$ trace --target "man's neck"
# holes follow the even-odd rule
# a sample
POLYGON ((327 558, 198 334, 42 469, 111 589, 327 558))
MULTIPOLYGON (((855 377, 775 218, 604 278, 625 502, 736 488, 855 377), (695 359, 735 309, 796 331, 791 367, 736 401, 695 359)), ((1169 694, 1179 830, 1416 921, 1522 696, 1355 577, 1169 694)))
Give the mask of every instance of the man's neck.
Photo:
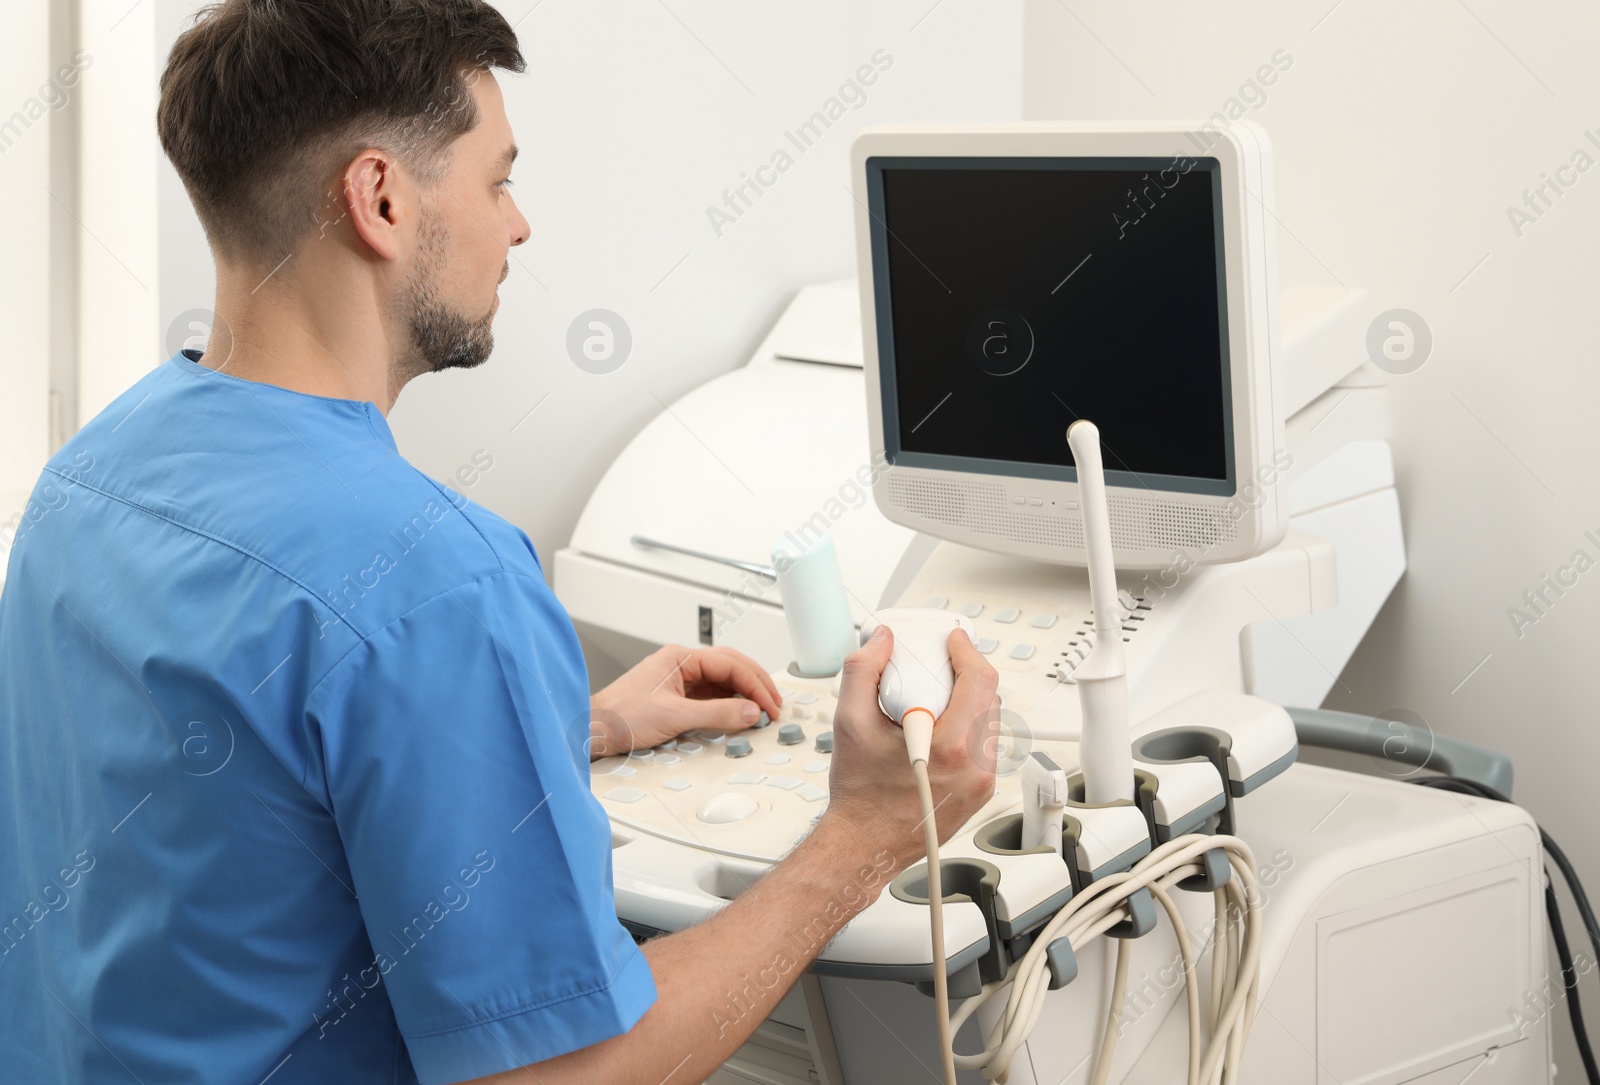
POLYGON ((302 268, 291 274, 287 264, 262 281, 255 272, 218 268, 216 318, 202 364, 230 375, 312 395, 371 402, 387 416, 405 382, 397 372, 392 331, 380 315, 372 293, 316 282, 315 268, 302 268))

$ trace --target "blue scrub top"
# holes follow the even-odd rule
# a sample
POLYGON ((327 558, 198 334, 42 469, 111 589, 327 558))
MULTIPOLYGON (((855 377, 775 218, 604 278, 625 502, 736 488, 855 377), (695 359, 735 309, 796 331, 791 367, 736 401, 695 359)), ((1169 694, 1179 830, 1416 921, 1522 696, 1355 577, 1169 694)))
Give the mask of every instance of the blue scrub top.
POLYGON ((656 997, 648 965, 614 915, 608 822, 587 788, 588 683, 576 637, 524 533, 411 468, 373 404, 310 396, 213 372, 181 354, 154 370, 67 443, 48 465, 12 542, 0 622, 0 1078, 31 1082, 324 1082, 454 1082, 545 1059, 628 1031, 656 997))

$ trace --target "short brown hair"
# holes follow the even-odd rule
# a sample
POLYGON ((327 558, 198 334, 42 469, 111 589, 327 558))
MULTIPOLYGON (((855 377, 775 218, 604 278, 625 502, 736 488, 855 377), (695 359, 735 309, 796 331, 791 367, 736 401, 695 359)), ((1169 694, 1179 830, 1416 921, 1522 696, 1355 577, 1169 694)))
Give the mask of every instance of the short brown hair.
POLYGON ((175 43, 162 78, 157 120, 161 143, 185 185, 214 249, 220 256, 255 261, 280 259, 317 221, 338 218, 339 209, 324 216, 327 180, 360 150, 372 145, 395 155, 429 184, 444 172, 450 143, 476 125, 479 115, 468 89, 478 73, 495 67, 520 72, 525 66, 515 33, 500 13, 483 0, 225 0, 202 10, 175 43))

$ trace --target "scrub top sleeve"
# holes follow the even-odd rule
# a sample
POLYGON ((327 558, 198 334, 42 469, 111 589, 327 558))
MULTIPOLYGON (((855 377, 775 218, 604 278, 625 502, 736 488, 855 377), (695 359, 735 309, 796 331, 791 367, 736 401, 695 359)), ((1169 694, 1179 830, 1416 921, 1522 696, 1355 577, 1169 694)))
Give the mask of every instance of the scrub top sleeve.
POLYGON ((575 761, 567 730, 588 718, 587 684, 572 628, 542 582, 522 575, 498 574, 438 595, 365 639, 318 684, 307 707, 314 764, 306 786, 323 793, 338 826, 375 959, 366 979, 385 987, 421 1083, 456 1082, 539 1061, 616 1036, 630 1029, 654 1001, 655 987, 644 958, 614 915, 608 822, 589 790, 587 765, 575 761))

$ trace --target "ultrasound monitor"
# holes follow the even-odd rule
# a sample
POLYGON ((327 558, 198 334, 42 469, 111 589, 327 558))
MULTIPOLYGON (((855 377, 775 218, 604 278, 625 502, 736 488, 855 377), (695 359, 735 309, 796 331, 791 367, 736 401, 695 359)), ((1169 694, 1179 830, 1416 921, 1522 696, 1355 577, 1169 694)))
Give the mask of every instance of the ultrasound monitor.
POLYGON ((1244 559, 1277 544, 1286 529, 1277 480, 1283 469, 1283 428, 1272 390, 1276 327, 1268 149, 1261 131, 1243 121, 1228 129, 1184 125, 873 129, 857 138, 853 158, 872 448, 894 466, 874 486, 875 501, 890 519, 933 535, 981 548, 1076 565, 1085 563, 1074 463, 1064 434, 1073 420, 1088 418, 1100 429, 1117 562, 1123 567, 1163 567, 1182 556, 1195 563, 1244 559))

